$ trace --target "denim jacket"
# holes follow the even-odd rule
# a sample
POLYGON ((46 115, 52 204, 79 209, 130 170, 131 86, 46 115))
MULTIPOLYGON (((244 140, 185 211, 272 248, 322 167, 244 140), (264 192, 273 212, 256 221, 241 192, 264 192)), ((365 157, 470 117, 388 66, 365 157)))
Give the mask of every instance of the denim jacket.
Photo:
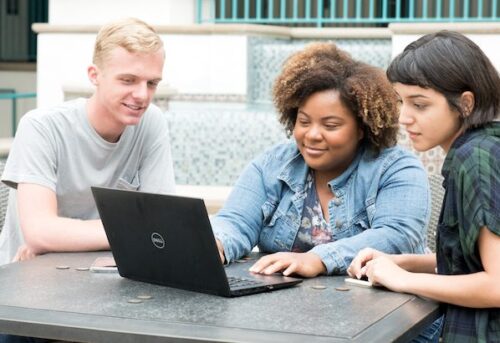
MULTIPOLYGON (((334 241, 319 245, 310 250, 320 256, 329 274, 343 274, 359 250, 369 246, 388 253, 424 253, 425 230, 430 214, 430 195, 426 173, 415 155, 397 146, 383 150, 377 157, 367 150, 360 148, 353 162, 341 175, 329 182, 330 188, 336 196, 328 203, 328 208, 334 241)), ((257 244, 261 252, 290 251, 299 229, 305 197, 305 182, 308 172, 308 168, 294 141, 273 147, 251 162, 239 178, 223 208, 211 220, 215 236, 222 242, 227 263, 248 254, 257 244)))

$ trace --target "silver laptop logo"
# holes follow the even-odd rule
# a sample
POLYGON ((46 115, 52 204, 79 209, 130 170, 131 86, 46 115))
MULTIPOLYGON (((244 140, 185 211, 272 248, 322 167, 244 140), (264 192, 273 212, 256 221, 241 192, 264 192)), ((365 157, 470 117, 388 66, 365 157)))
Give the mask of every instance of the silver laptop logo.
POLYGON ((159 249, 163 249, 165 246, 165 241, 163 237, 158 233, 157 232, 153 232, 151 235, 151 240, 154 246, 158 248, 159 249))

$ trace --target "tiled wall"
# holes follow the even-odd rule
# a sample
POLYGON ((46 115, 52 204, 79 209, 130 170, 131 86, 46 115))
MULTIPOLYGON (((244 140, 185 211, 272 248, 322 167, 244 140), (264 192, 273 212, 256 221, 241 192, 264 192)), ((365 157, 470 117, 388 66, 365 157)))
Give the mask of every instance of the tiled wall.
MULTIPOLYGON (((7 208, 8 200, 9 188, 5 185, 2 183, 0 183, 0 231, 2 230, 4 222, 4 220, 7 208)), ((4 168, 6 160, 2 158, 0 158, 0 176, 2 175, 4 168)))
MULTIPOLYGON (((249 82, 248 87, 248 99, 252 102, 271 103, 271 92, 273 83, 287 57, 311 43, 311 40, 293 40, 262 38, 258 38, 254 37, 249 39, 249 53, 248 78, 249 82)), ((391 39, 340 39, 338 40, 323 40, 335 42, 342 49, 350 53, 354 58, 384 69, 388 66, 391 56, 391 39)))
POLYGON ((202 108, 198 107, 191 109, 172 109, 167 112, 171 137, 171 144, 176 180, 177 184, 232 186, 246 165, 259 154, 276 143, 286 140, 285 131, 278 122, 276 116, 272 110, 257 109, 250 107, 245 110, 213 107, 202 108))
POLYGON ((403 146, 408 149, 413 151, 420 159, 423 163, 425 168, 429 174, 440 174, 442 165, 444 161, 445 155, 444 151, 440 147, 436 147, 432 149, 425 152, 418 152, 412 148, 410 140, 405 130, 402 128, 399 135, 398 140, 398 144, 403 146))

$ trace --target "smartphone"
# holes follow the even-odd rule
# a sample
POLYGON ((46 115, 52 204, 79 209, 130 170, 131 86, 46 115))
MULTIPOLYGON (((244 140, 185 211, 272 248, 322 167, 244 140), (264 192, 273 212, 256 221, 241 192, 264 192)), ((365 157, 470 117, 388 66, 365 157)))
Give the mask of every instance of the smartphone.
POLYGON ((372 287, 372 283, 367 280, 366 276, 360 279, 352 278, 347 278, 346 277, 345 282, 351 285, 353 285, 363 287, 372 287))
POLYGON ((92 264, 90 268, 90 271, 97 273, 113 273, 117 272, 117 269, 116 264, 113 257, 98 257, 92 264))

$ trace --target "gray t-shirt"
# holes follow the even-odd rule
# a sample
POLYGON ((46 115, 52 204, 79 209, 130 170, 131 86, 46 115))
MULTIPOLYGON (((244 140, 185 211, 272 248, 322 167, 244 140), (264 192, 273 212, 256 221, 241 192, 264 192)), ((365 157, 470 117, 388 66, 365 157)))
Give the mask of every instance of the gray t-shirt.
POLYGON ((3 183, 11 187, 7 212, 3 229, 0 236, 0 264, 9 263, 24 240, 19 226, 16 202, 16 189, 18 183, 30 183, 47 187, 57 194, 58 216, 83 220, 98 219, 99 217, 89 186, 100 186, 159 193, 174 193, 175 185, 166 116, 155 105, 150 105, 137 126, 127 126, 118 142, 111 143, 103 139, 90 124, 86 110, 87 99, 76 99, 49 109, 37 109, 29 112, 22 118, 8 158, 2 178, 3 183))

